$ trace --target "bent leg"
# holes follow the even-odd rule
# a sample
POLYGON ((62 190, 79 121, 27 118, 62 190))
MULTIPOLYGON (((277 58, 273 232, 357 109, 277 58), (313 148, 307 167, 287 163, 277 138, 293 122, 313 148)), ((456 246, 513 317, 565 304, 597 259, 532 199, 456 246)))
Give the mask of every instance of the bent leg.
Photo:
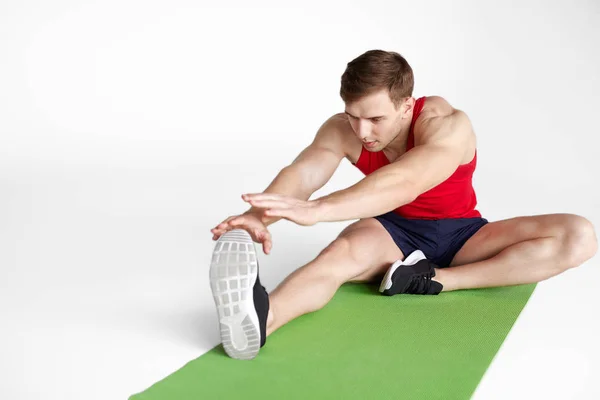
POLYGON ((436 270, 436 280, 443 284, 443 290, 448 291, 461 289, 506 286, 539 282, 581 264, 592 257, 597 251, 598 243, 593 225, 586 219, 580 216, 569 214, 551 214, 534 216, 518 217, 486 224, 474 236, 470 238, 456 255, 448 268, 436 270))
POLYGON ((291 320, 304 314, 316 311, 326 305, 333 297, 338 288, 345 282, 367 282, 383 275, 392 262, 404 257, 401 252, 383 226, 376 220, 372 218, 360 220, 346 227, 331 244, 321 251, 315 259, 292 273, 269 295, 270 308, 267 323, 267 336, 291 320))

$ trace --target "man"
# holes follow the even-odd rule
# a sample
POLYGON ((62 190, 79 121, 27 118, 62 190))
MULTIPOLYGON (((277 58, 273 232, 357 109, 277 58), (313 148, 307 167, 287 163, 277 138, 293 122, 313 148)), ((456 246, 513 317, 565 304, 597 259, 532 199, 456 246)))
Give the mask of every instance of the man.
POLYGON ((477 160, 476 137, 467 115, 438 96, 413 99, 413 72, 406 60, 398 53, 372 49, 351 61, 342 76, 340 94, 345 104, 345 112, 331 116, 319 129, 312 143, 289 165, 283 168, 264 193, 246 194, 241 197, 252 206, 245 214, 230 217, 211 230, 216 241, 211 267, 211 286, 218 312, 224 349, 229 356, 240 359, 253 359, 272 332, 296 317, 322 308, 344 282, 368 282, 382 278, 379 291, 384 295, 405 294, 438 294, 443 291, 524 284, 542 281, 583 263, 597 252, 597 240, 592 224, 581 216, 566 214, 526 216, 488 223, 476 209, 477 199, 471 183, 477 160), (282 218, 307 227, 321 222, 358 220, 348 226, 312 261, 293 272, 269 295, 260 283, 254 243, 261 243, 266 254, 271 251, 272 241, 267 227, 282 218), (309 201, 310 196, 330 179, 344 157, 365 174, 365 178, 349 188, 309 201))

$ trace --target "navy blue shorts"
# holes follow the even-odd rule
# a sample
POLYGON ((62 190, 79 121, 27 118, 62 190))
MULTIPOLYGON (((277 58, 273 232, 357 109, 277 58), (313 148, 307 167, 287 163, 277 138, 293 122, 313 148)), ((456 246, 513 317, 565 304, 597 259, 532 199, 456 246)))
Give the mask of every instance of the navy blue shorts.
POLYGON ((375 217, 386 229, 404 255, 405 258, 415 250, 421 250, 429 260, 441 268, 445 268, 449 266, 454 257, 467 241, 471 237, 488 222, 485 218, 463 218, 432 220, 412 219, 404 218, 392 211, 388 213, 375 217))

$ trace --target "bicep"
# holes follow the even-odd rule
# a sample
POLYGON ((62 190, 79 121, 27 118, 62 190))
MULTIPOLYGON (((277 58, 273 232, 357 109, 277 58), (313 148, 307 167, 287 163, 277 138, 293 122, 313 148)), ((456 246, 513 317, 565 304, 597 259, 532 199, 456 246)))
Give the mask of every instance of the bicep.
POLYGON ((457 110, 450 115, 430 118, 424 121, 419 127, 423 132, 422 143, 406 153, 396 161, 397 165, 393 167, 415 191, 417 196, 431 189, 449 178, 456 170, 461 163, 468 148, 471 135, 470 123, 465 113, 457 110))
POLYGON ((397 173, 406 181, 409 186, 413 188, 414 195, 417 196, 431 189, 449 178, 459 166, 463 150, 455 145, 449 144, 428 144, 416 147, 398 160, 397 173))

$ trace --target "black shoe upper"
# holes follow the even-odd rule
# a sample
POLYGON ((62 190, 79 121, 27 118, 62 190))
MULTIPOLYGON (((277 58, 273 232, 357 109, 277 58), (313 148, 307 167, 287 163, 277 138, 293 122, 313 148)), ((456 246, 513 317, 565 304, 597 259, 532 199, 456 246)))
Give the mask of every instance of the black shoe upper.
POLYGON ((261 285, 257 270, 257 278, 253 290, 253 298, 255 307, 258 317, 260 329, 261 342, 260 346, 263 347, 266 341, 266 326, 269 308, 269 297, 265 287, 261 285))
POLYGON ((384 295, 407 294, 427 294, 438 295, 442 290, 444 285, 431 279, 435 276, 435 269, 437 266, 427 259, 423 259, 412 265, 403 265, 397 268, 392 275, 392 286, 383 292, 384 295))

